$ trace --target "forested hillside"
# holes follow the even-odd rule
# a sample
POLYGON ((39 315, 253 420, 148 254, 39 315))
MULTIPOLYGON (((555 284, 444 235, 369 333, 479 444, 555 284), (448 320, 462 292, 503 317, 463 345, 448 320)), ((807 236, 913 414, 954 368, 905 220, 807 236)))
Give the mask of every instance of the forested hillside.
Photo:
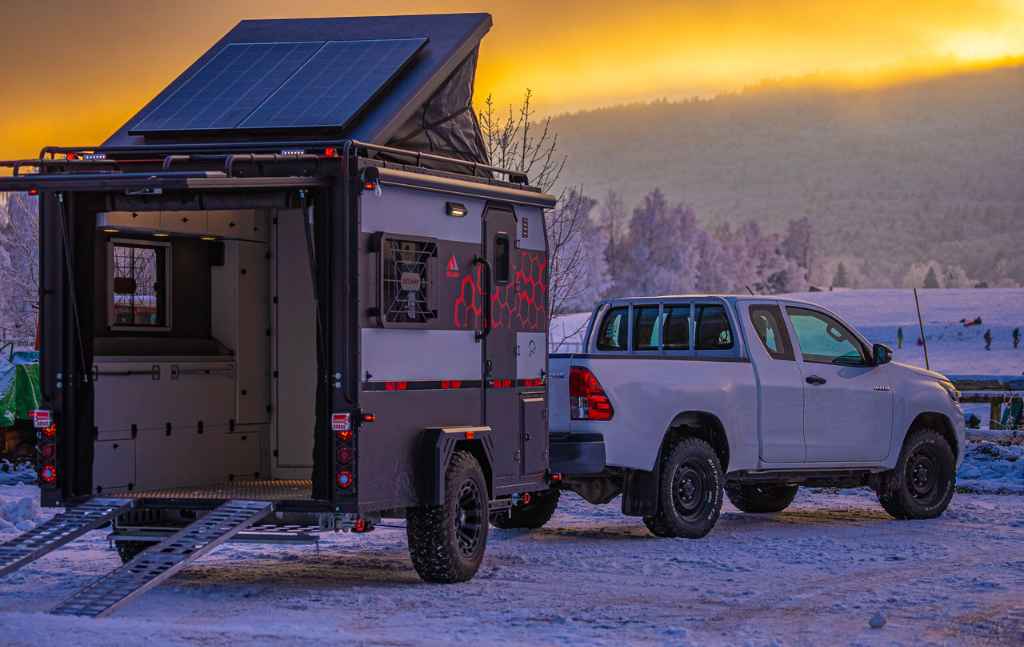
POLYGON ((939 272, 991 285, 1024 283, 1024 68, 1024 64, 867 89, 840 89, 808 84, 765 84, 740 93, 710 99, 623 106, 557 117, 551 123, 569 160, 562 178, 564 184, 582 185, 585 194, 601 200, 610 189, 618 192, 629 210, 658 186, 669 201, 690 205, 705 225, 756 221, 767 231, 781 232, 788 221, 807 215, 813 223, 817 265, 810 278, 817 284, 829 284, 841 261, 850 287, 895 287, 928 270, 924 264, 934 260, 939 272))

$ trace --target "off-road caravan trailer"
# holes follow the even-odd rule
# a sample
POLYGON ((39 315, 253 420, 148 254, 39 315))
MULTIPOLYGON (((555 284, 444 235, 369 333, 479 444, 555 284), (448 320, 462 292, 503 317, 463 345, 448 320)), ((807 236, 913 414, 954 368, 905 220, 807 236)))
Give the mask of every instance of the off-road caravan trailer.
POLYGON ((0 548, 0 575, 110 521, 125 565, 57 607, 61 613, 100 615, 228 539, 299 541, 322 529, 369 531, 382 518, 405 518, 413 564, 424 580, 447 582, 472 578, 485 548, 489 513, 547 487, 546 371, 547 255, 544 214, 555 202, 516 172, 490 166, 470 103, 478 43, 491 24, 486 14, 242 22, 101 147, 46 147, 37 159, 7 162, 14 174, 0 179, 0 190, 39 193, 43 407, 35 415, 42 503, 68 510, 0 548))

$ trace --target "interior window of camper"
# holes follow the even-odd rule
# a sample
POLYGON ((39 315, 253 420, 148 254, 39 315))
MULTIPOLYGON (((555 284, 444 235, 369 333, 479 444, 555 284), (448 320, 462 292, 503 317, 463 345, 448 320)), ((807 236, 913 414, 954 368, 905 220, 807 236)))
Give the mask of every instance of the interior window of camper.
POLYGON ((168 314, 170 247, 167 243, 151 243, 138 241, 112 240, 109 244, 110 285, 109 296, 109 324, 112 329, 167 329, 170 325, 168 314))

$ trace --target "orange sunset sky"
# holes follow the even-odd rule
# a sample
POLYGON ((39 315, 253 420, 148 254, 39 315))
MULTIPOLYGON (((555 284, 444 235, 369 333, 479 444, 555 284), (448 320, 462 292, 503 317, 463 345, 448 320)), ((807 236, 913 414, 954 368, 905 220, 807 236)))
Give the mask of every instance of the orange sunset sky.
POLYGON ((533 88, 543 115, 632 101, 705 95, 738 89, 763 79, 808 75, 863 80, 897 70, 938 71, 955 66, 1024 55, 1024 0, 921 0, 881 1, 712 0, 664 1, 577 0, 348 2, 333 0, 176 0, 172 2, 2 0, 0 14, 0 157, 35 155, 42 144, 97 145, 241 19, 477 11, 491 12, 495 25, 484 41, 477 85, 478 99, 492 92, 501 104, 515 100, 525 87, 533 88))

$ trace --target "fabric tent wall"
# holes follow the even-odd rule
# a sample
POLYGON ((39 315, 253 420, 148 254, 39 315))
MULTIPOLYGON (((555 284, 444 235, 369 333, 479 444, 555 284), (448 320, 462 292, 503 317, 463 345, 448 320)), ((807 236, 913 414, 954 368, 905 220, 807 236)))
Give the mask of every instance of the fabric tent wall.
MULTIPOLYGON (((478 49, 474 49, 441 86, 396 133, 387 145, 464 159, 485 164, 489 163, 486 147, 472 104, 478 49)), ((466 172, 465 167, 447 168, 431 163, 443 170, 466 172)), ((480 171, 480 175, 487 176, 486 172, 480 171)))

